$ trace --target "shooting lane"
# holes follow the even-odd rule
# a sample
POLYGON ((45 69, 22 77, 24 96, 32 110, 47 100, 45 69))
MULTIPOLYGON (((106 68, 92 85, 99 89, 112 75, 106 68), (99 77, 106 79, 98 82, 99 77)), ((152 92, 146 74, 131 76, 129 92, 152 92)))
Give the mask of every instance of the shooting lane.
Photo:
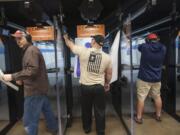
MULTIPOLYGON (((21 119, 23 111, 23 88, 21 87, 19 87, 19 91, 15 91, 13 88, 9 87, 3 83, 1 81, 1 87, 0 85, 1 93, 0 91, 1 100, 1 104, 0 109, 1 107, 0 120, 1 125, 0 128, 0 134, 6 134, 8 131, 17 121, 21 119)), ((13 73, 19 71, 21 68, 21 63, 22 53, 21 51, 12 37, 10 37, 10 31, 7 29, 1 28, 1 32, 0 49, 1 47, 0 56, 1 62, 0 66, 1 70, 5 73, 13 73)), ((11 82, 14 83, 15 85, 15 82, 11 82)))
MULTIPOLYGON (((106 135, 136 135, 180 135, 179 123, 180 119, 180 94, 179 47, 180 42, 178 33, 180 29, 180 18, 179 14, 180 10, 180 0, 98 0, 55 0, 51 1, 47 0, 0 0, 1 17, 0 24, 4 30, 0 30, 1 41, 0 44, 0 68, 6 73, 12 73, 21 70, 21 51, 17 46, 15 42, 9 35, 18 29, 24 30, 29 26, 37 26, 37 30, 41 30, 47 26, 54 26, 54 39, 43 40, 41 37, 33 43, 42 51, 48 70, 47 69, 50 86, 48 95, 59 122, 59 135, 84 135, 81 122, 80 91, 79 87, 78 68, 78 58, 72 54, 64 44, 61 33, 61 28, 63 24, 67 26, 70 37, 72 37, 76 43, 82 43, 88 47, 91 40, 88 36, 84 37, 78 36, 76 27, 78 26, 89 28, 98 28, 97 24, 104 24, 106 29, 105 33, 106 37, 105 45, 103 48, 104 51, 110 54, 115 63, 113 66, 117 72, 111 85, 111 90, 106 96, 107 101, 106 116, 106 135), (138 44, 145 42, 145 38, 149 32, 154 32, 158 34, 162 43, 166 45, 167 49, 167 55, 164 63, 162 75, 162 84, 161 95, 163 102, 163 106, 162 123, 157 123, 153 117, 154 109, 153 100, 148 97, 145 103, 144 117, 144 121, 142 125, 137 125, 134 121, 134 115, 136 112, 136 82, 139 69, 140 59, 140 54, 137 49, 138 44)), ((23 111, 23 90, 22 88, 17 92, 2 83, 0 85, 0 135, 25 135, 21 119, 23 111)), ((41 117, 39 128, 39 135, 50 135, 46 130, 43 117, 41 117)), ((95 135, 95 122, 93 122, 92 132, 88 135, 95 135)), ((88 32, 84 32, 81 34, 88 34, 88 32)))
MULTIPOLYGON (((71 55, 71 65, 74 72, 73 72, 72 76, 73 96, 73 108, 72 113, 73 119, 71 127, 67 129, 66 135, 84 135, 83 129, 82 128, 81 115, 81 111, 80 92, 80 86, 79 81, 80 73, 79 60, 78 56, 71 55)), ((109 135, 122 135, 126 134, 125 130, 112 104, 112 101, 111 92, 107 93, 106 94, 106 134, 109 135)), ((92 40, 91 36, 98 34, 103 35, 105 35, 105 26, 102 24, 97 24, 99 25, 93 24, 95 25, 78 25, 77 28, 77 38, 75 38, 75 44, 78 45, 82 45, 86 47, 86 48, 90 48, 91 46, 91 40, 92 40)), ((105 44, 102 49, 107 53, 110 53, 111 47, 110 49, 108 38, 106 42, 105 40, 105 44)), ((95 135, 96 133, 95 124, 95 120, 93 117, 92 133, 91 131, 90 135, 95 135)), ((94 113, 93 116, 94 118, 94 113)))
MULTIPOLYGON (((49 84, 49 89, 48 96, 50 100, 53 111, 58 121, 59 125, 59 134, 62 135, 64 134, 67 122, 67 108, 66 104, 65 83, 64 79, 65 77, 64 70, 63 41, 61 37, 60 29, 59 29, 56 24, 56 27, 48 26, 49 27, 44 26, 40 28, 38 27, 28 27, 27 30, 32 36, 33 40, 33 45, 38 47, 42 53, 45 60, 46 65, 47 69, 49 84)), ((8 108, 13 111, 11 112, 15 119, 13 124, 15 124, 12 129, 8 131, 7 135, 25 135, 23 124, 21 119, 23 111, 23 98, 23 94, 19 95, 17 91, 9 90, 9 91, 14 93, 14 95, 11 94, 9 97, 10 101, 13 99, 15 101, 11 107, 8 106, 7 98, 6 93, 5 86, 1 84, 1 107, 3 111, 1 111, 0 116, 1 124, 1 128, 4 128, 2 124, 6 121, 8 122, 8 116, 9 118, 8 112, 8 108), (21 105, 18 110, 17 106, 13 105, 17 102, 21 105), (22 99, 20 102, 19 103, 19 99, 22 99), (20 113, 20 115, 15 113, 20 113)), ((14 66, 18 64, 21 68, 20 63, 21 57, 16 59, 16 60, 12 58, 13 54, 17 55, 16 51, 11 48, 17 47, 16 49, 18 49, 17 45, 16 44, 13 40, 11 37, 11 44, 8 38, 6 42, 5 43, 9 45, 11 52, 9 52, 11 57, 9 57, 10 62, 14 61, 13 60, 17 62, 18 63, 9 63, 14 66)), ((39 127, 39 134, 42 135, 51 135, 47 131, 44 121, 43 115, 42 115, 40 120, 39 127)), ((3 47, 1 42, 1 59, 5 58, 4 57, 3 53, 4 53, 3 47)), ((12 73, 16 70, 10 72, 12 72, 12 73)), ((3 66, 3 62, 2 65, 0 66, 3 66)), ((4 69, 3 67, 0 68, 4 69)), ((22 92, 22 87, 21 90, 22 92)))
POLYGON ((168 94, 172 96, 170 98, 170 96, 166 98, 169 98, 173 104, 173 106, 169 106, 171 105, 167 103, 167 104, 169 107, 168 112, 176 119, 180 122, 180 75, 179 77, 180 69, 180 58, 179 54, 180 44, 180 35, 179 31, 180 27, 179 22, 180 24, 179 16, 176 20, 176 18, 173 18, 171 26, 172 31, 171 32, 171 40, 168 42, 172 45, 169 48, 170 52, 169 50, 168 57, 169 57, 168 70, 168 84, 169 92, 168 94))
MULTIPOLYGON (((155 9, 152 6, 150 11, 147 7, 147 2, 133 14, 129 13, 122 17, 120 25, 115 29, 119 29, 120 34, 119 65, 119 74, 118 81, 113 84, 114 90, 113 99, 113 103, 123 123, 128 134, 132 134, 143 135, 146 133, 146 135, 161 135, 171 134, 176 135, 180 133, 179 126, 179 117, 177 117, 179 102, 178 98, 179 96, 179 83, 174 83, 178 81, 178 77, 175 74, 175 70, 178 75, 178 71, 175 69, 175 53, 176 55, 176 59, 180 58, 175 52, 175 45, 176 47, 176 52, 178 52, 178 48, 177 44, 179 44, 177 34, 177 30, 179 30, 179 17, 171 16, 167 17, 166 15, 162 16, 162 19, 159 17, 152 19, 150 16, 158 12, 160 7, 162 3, 157 4, 155 9), (165 59, 162 74, 162 81, 161 95, 163 102, 162 123, 157 123, 154 118, 154 104, 153 100, 149 97, 146 99, 144 111, 144 120, 142 125, 136 124, 134 120, 134 114, 136 114, 136 84, 140 61, 140 54, 137 49, 139 44, 144 43, 147 35, 152 32, 154 32, 158 34, 161 40, 159 41, 166 45, 167 49, 167 55, 165 59), (137 23, 141 21, 145 22, 143 24, 137 23), (176 46, 175 43, 175 37, 176 39, 176 46), (145 17, 148 20, 144 20, 145 17)), ((167 3, 173 7, 169 10, 164 9, 164 11, 169 12, 175 15, 177 12, 176 8, 179 2, 172 2, 168 1, 167 3)), ((114 33, 113 29, 111 33, 114 33)), ((177 67, 179 66, 177 63, 177 67)))

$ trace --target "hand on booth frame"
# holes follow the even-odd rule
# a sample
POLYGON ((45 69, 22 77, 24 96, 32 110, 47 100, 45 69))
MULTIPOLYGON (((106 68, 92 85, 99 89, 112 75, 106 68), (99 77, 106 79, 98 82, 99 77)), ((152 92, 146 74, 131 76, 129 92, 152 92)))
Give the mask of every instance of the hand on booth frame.
POLYGON ((12 74, 4 74, 3 76, 3 80, 8 82, 12 81, 12 74))
POLYGON ((68 39, 69 38, 67 33, 63 35, 64 39, 68 39))
MULTIPOLYGON (((3 79, 3 80, 8 82, 12 81, 12 74, 4 74, 3 79)), ((23 82, 20 80, 19 80, 15 82, 17 83, 15 84, 22 85, 23 85, 23 82)))

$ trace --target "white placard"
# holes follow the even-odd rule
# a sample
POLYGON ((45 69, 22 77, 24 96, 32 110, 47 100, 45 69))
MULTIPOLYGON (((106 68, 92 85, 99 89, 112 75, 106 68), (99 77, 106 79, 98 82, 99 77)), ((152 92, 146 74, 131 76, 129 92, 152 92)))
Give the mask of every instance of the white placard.
POLYGON ((3 78, 4 73, 3 73, 1 69, 0 70, 0 81, 7 85, 13 89, 17 91, 19 91, 19 88, 15 85, 10 82, 4 81, 3 78))
POLYGON ((112 63, 112 78, 110 83, 111 83, 117 80, 118 78, 118 53, 119 47, 120 35, 120 31, 117 32, 119 33, 117 33, 114 41, 111 48, 110 55, 112 63))

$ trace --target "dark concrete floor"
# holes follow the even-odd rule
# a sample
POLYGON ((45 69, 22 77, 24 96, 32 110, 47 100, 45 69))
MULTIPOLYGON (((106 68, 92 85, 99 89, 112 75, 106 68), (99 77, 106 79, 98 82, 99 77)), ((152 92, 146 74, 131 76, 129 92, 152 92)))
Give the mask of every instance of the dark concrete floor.
MULTIPOLYGON (((126 132, 122 124, 119 119, 119 118, 109 116, 108 118, 107 116, 106 123, 106 131, 105 129, 106 135, 126 135, 126 132)), ((72 127, 67 129, 66 135, 86 135, 83 131, 82 126, 81 120, 82 119, 78 118, 76 119, 75 119, 72 125, 72 127)), ((96 135, 95 122, 96 121, 93 121, 92 132, 89 134, 88 135, 96 135)))
MULTIPOLYGON (((23 121, 18 121, 20 122, 17 122, 15 126, 6 134, 8 135, 26 135, 22 122, 23 121)), ((53 135, 49 133, 48 133, 46 129, 45 122, 44 121, 40 121, 38 131, 38 135, 53 135)))
MULTIPOLYGON (((143 124, 141 125, 134 123, 135 129, 134 127, 135 133, 135 135, 180 135, 180 123, 167 114, 165 113, 163 113, 162 118, 163 121, 162 122, 158 122, 149 114, 145 114, 143 118, 143 124)), ((109 115, 106 119, 106 135, 126 135, 126 133, 123 126, 118 117, 110 116, 109 115)), ((67 129, 66 135, 85 135, 85 134, 82 129, 81 119, 80 118, 76 118, 73 120, 72 127, 67 129)), ((24 129, 21 121, 20 121, 11 129, 7 135, 25 135, 24 129)), ((46 130, 45 123, 44 121, 40 121, 39 128, 39 134, 37 135, 50 135, 46 130)), ((95 128, 95 123, 93 122, 92 132, 88 135, 96 135, 95 128)), ((130 118, 127 117, 126 122, 130 124, 130 118)))
MULTIPOLYGON (((167 113, 163 113, 162 116, 162 122, 157 122, 154 118, 152 114, 145 114, 143 117, 143 124, 136 124, 134 121, 134 131, 135 135, 180 135, 180 123, 173 118, 169 115, 167 113)), ((126 118, 126 124, 127 122, 129 126, 130 124, 130 118, 126 118)))
POLYGON ((0 121, 0 131, 5 128, 8 124, 10 122, 6 121, 0 121))
MULTIPOLYGON (((106 135, 126 135, 126 133, 119 119, 120 118, 112 117, 108 117, 106 121, 106 135)), ((85 134, 82 129, 81 120, 80 118, 75 118, 73 122, 72 127, 67 129, 66 135, 85 135, 85 134)), ((21 121, 19 121, 8 133, 7 135, 26 135, 25 131, 24 130, 23 125, 21 121)), ((40 121, 39 126, 38 132, 39 131, 38 135, 52 135, 46 131, 45 123, 44 121, 40 121)), ((88 135, 96 135, 95 128, 95 122, 93 122, 92 132, 88 135)))

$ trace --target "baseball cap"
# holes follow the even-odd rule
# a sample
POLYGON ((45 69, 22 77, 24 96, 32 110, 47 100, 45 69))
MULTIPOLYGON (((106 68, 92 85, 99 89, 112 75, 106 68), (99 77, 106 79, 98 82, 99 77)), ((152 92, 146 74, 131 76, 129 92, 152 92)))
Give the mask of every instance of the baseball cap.
POLYGON ((101 46, 103 46, 104 42, 104 37, 101 35, 94 35, 96 36, 91 36, 96 42, 97 43, 101 46))
POLYGON ((24 37, 26 35, 25 32, 18 30, 13 34, 11 34, 13 37, 18 38, 24 37))
POLYGON ((152 39, 158 39, 158 36, 156 34, 152 33, 148 35, 147 38, 151 40, 152 39))

